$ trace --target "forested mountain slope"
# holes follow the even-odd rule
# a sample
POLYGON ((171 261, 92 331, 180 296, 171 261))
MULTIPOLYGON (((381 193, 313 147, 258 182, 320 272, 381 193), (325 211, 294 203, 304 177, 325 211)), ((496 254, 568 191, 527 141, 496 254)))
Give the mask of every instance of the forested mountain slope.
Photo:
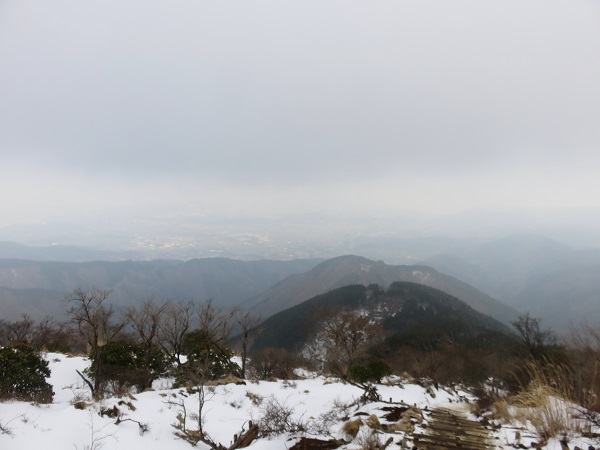
POLYGON ((431 267, 407 265, 389 265, 381 261, 373 261, 359 256, 347 255, 325 261, 305 273, 293 275, 280 282, 265 292, 258 295, 243 305, 265 318, 311 298, 339 287, 354 284, 368 285, 377 284, 385 288, 395 281, 408 281, 432 287, 448 293, 460 299, 479 312, 489 315, 507 324, 519 315, 516 310, 498 301, 457 279, 439 272, 431 267))
MULTIPOLYGON (((465 338, 473 338, 484 332, 508 333, 508 328, 496 320, 476 311, 464 302, 446 293, 430 287, 410 282, 393 282, 386 291, 379 286, 348 285, 314 297, 272 316, 263 322, 252 347, 252 351, 256 352, 269 347, 281 348, 293 352, 298 352, 311 340, 322 327, 324 322, 333 319, 341 314, 351 312, 355 317, 368 316, 369 322, 380 323, 388 336, 413 332, 422 333, 422 329, 428 329, 427 334, 440 332, 461 335, 465 338)), ((453 336, 455 341, 461 337, 453 336)))

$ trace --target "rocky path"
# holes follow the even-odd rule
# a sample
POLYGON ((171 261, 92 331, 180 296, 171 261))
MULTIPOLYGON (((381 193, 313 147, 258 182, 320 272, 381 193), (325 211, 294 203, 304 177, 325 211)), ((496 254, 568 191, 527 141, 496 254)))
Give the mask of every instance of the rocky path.
POLYGON ((458 411, 442 408, 431 409, 428 415, 428 423, 424 433, 414 433, 413 437, 414 439, 415 448, 421 450, 440 450, 451 449, 474 450, 495 449, 496 447, 488 430, 479 423, 468 419, 458 411))

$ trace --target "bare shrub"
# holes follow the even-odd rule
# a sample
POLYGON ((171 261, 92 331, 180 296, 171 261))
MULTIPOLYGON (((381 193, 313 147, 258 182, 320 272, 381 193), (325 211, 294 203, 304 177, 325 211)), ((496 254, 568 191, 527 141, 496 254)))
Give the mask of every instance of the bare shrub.
POLYGON ((99 429, 96 429, 92 412, 89 412, 90 418, 88 426, 90 431, 89 439, 89 443, 84 445, 80 447, 74 444, 75 450, 97 450, 101 449, 104 445, 105 441, 109 438, 116 439, 114 434, 103 433, 104 428, 111 424, 106 424, 99 429))
POLYGON ((118 380, 109 379, 104 383, 102 385, 102 395, 106 397, 126 397, 132 394, 134 387, 129 385, 125 384, 118 380))
POLYGON ((350 405, 337 399, 338 400, 334 400, 333 408, 325 413, 320 414, 316 420, 309 421, 309 430, 311 433, 316 435, 331 436, 331 430, 334 425, 342 421, 348 420, 350 405))
POLYGON ((368 428, 362 428, 356 437, 355 442, 359 447, 360 450, 379 450, 384 448, 384 444, 381 439, 379 434, 375 430, 368 428))
POLYGON ((254 406, 260 406, 264 399, 264 397, 258 394, 248 391, 247 390, 246 395, 246 396, 251 402, 254 406))
POLYGON ((74 389, 71 389, 72 393, 73 393, 73 397, 70 401, 70 405, 74 405, 77 403, 84 403, 88 400, 88 396, 82 392, 74 389))
POLYGON ((333 405, 335 409, 336 410, 337 410, 339 415, 342 420, 347 419, 349 415, 349 412, 354 405, 355 407, 355 402, 345 402, 337 398, 333 400, 333 405))
POLYGON ((261 407, 261 415, 258 421, 260 429, 260 437, 276 436, 287 432, 292 433, 306 432, 308 427, 307 423, 300 418, 295 417, 294 409, 278 401, 275 396, 271 395, 265 399, 261 407))
POLYGON ((25 414, 22 414, 6 422, 4 422, 0 421, 0 434, 3 434, 9 436, 13 436, 13 432, 9 425, 10 425, 10 423, 20 418, 23 422, 26 418, 25 414))
POLYGON ((267 348, 252 356, 248 365, 251 375, 256 378, 262 380, 267 380, 276 378, 283 379, 287 379, 295 377, 293 371, 299 364, 299 358, 295 355, 283 349, 275 348, 267 348))

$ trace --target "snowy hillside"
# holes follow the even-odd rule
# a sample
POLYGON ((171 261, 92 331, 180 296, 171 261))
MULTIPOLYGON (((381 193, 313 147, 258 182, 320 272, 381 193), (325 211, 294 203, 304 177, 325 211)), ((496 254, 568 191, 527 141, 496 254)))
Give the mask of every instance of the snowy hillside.
MULTIPOLYGON (((469 412, 473 398, 467 392, 422 387, 412 384, 403 384, 396 378, 385 385, 377 385, 384 402, 356 404, 362 393, 361 389, 341 382, 304 373, 307 377, 292 381, 250 382, 217 386, 207 389, 207 399, 204 409, 204 430, 212 441, 228 448, 234 442, 234 435, 249 429, 249 421, 265 423, 265 414, 273 413, 273 408, 292 413, 287 422, 298 431, 269 436, 260 436, 247 448, 266 450, 290 449, 303 437, 347 441, 339 448, 350 449, 368 448, 368 442, 379 442, 381 449, 388 442, 388 449, 411 448, 414 444, 413 436, 426 433, 432 419, 431 411, 449 409, 458 415, 475 419, 469 412), (352 421, 361 425, 355 437, 350 436, 343 424, 352 421), (393 412, 400 413, 408 411, 412 414, 392 418, 393 412)), ((185 389, 171 389, 168 380, 155 381, 154 390, 124 397, 92 402, 89 397, 89 391, 75 370, 83 371, 88 365, 87 359, 51 353, 45 355, 52 372, 50 380, 55 392, 54 402, 47 406, 14 401, 0 402, 0 450, 42 449, 49 450, 145 449, 143 450, 190 449, 190 444, 175 434, 181 434, 183 415, 187 413, 185 424, 188 430, 197 429, 198 394, 188 394, 185 389)), ((500 448, 514 448, 515 428, 505 427, 490 433, 489 442, 500 448)), ((571 440, 568 445, 585 448, 593 442, 571 440)), ((558 441, 552 439, 545 449, 561 448, 558 441)), ((531 441, 526 431, 522 431, 522 443, 528 446, 531 441)), ((211 448, 200 441, 196 448, 211 448)))

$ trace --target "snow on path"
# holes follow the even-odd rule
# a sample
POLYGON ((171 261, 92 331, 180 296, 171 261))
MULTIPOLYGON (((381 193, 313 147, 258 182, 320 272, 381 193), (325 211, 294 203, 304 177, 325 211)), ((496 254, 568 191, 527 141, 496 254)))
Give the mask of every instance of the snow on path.
MULTIPOLYGON (((89 363, 88 359, 51 353, 46 355, 52 373, 49 381, 54 387, 54 403, 50 405, 38 405, 17 401, 0 402, 0 423, 10 430, 10 434, 0 434, 0 450, 68 450, 134 450, 190 449, 190 444, 175 436, 177 417, 182 411, 181 402, 185 404, 188 415, 188 428, 196 428, 192 415, 198 406, 197 395, 187 393, 182 389, 163 389, 136 394, 134 398, 108 399, 95 403, 91 403, 89 390, 76 372, 85 370, 89 363), (101 408, 111 408, 115 405, 121 410, 123 419, 132 419, 148 426, 148 431, 141 433, 137 423, 125 421, 115 425, 116 419, 98 415, 101 408), (77 409, 73 406, 74 400, 88 400, 90 406, 86 409, 77 409)), ((322 421, 321 415, 334 409, 336 404, 351 403, 363 394, 360 389, 333 379, 315 377, 309 380, 248 382, 244 385, 226 385, 210 388, 204 416, 205 430, 213 440, 227 446, 232 442, 234 434, 239 433, 244 425, 247 429, 249 420, 257 420, 269 397, 276 398, 278 403, 293 410, 295 419, 315 422, 322 421), (258 398, 262 398, 261 406, 254 404, 258 398)), ((402 402, 422 408, 438 406, 464 408, 460 398, 467 394, 441 390, 430 391, 418 385, 406 384, 402 386, 377 386, 384 401, 402 402)), ((252 450, 278 450, 291 447, 296 440, 285 434, 273 438, 256 440, 248 448, 252 450)), ((352 407, 351 416, 359 411, 368 414, 381 411, 386 403, 372 403, 358 409, 352 407)), ((510 427, 499 432, 498 448, 509 448, 512 441, 510 427)), ((340 438, 340 422, 331 428, 332 437, 340 438)), ((168 386, 168 380, 162 380, 154 385, 162 387, 168 386)), ((347 450, 358 448, 354 443, 344 446, 347 450)), ((553 440, 546 449, 559 448, 553 440)), ((209 448, 200 442, 196 448, 203 449, 209 448)), ((400 448, 395 443, 389 449, 400 448)))

